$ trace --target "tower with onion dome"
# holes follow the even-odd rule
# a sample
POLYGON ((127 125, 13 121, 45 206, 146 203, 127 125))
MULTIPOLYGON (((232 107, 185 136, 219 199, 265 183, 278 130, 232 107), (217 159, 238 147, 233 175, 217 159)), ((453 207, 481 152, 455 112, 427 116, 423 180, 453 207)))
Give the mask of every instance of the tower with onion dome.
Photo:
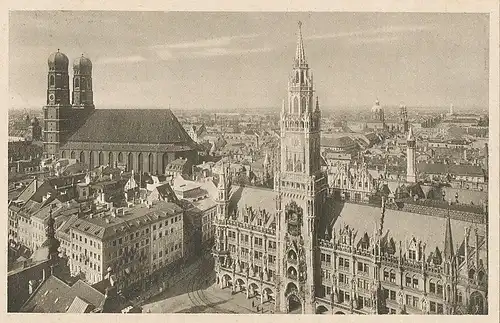
POLYGON ((69 61, 67 56, 58 50, 50 55, 48 60, 47 96, 46 105, 43 109, 43 137, 44 151, 47 157, 58 156, 60 145, 66 138, 69 133, 71 120, 71 108, 69 92, 69 78, 68 69, 69 61))
POLYGON ((94 107, 93 99, 92 80, 92 64, 91 60, 82 55, 76 59, 73 63, 73 85, 72 100, 72 104, 74 108, 80 108, 93 109, 94 107))

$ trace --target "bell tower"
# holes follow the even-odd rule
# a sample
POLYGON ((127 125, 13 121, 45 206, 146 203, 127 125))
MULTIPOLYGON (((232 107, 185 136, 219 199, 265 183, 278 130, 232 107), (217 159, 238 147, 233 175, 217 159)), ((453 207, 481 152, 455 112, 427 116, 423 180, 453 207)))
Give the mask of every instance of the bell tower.
POLYGON ((46 105, 43 109, 43 132, 44 154, 48 157, 53 156, 57 156, 59 152, 59 145, 65 140, 69 130, 71 113, 71 107, 69 99, 69 82, 68 67, 69 61, 66 55, 58 51, 51 54, 48 59, 48 65, 49 69, 48 74, 47 97, 46 105))
POLYGON ((73 107, 78 108, 88 108, 93 109, 94 107, 93 99, 92 80, 92 65, 91 60, 83 56, 76 59, 73 64, 73 88, 72 103, 73 107))
POLYGON ((316 230, 327 193, 327 185, 326 176, 322 173, 320 165, 320 120, 321 116, 318 99, 314 102, 313 76, 306 59, 301 30, 301 21, 298 25, 297 45, 295 57, 288 83, 288 100, 283 102, 281 114, 281 141, 280 168, 275 177, 275 189, 278 193, 277 210, 279 215, 277 223, 278 253, 278 273, 276 310, 282 312, 299 311, 310 314, 315 313, 315 286, 317 282, 316 262, 318 258, 316 230))

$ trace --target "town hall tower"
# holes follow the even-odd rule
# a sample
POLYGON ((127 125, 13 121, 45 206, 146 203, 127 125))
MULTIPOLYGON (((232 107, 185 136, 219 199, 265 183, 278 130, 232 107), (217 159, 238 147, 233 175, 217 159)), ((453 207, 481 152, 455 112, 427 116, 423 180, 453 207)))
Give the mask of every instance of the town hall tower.
POLYGON ((306 60, 301 31, 301 25, 299 21, 297 47, 293 67, 288 84, 288 101, 283 103, 281 114, 281 157, 280 170, 275 178, 275 189, 278 194, 277 212, 278 216, 277 225, 278 255, 278 274, 276 308, 282 312, 288 312, 293 305, 301 305, 303 313, 315 313, 315 288, 317 277, 316 263, 317 259, 317 226, 327 194, 327 183, 325 175, 321 172, 320 161, 320 120, 321 116, 318 100, 314 101, 313 76, 306 60))

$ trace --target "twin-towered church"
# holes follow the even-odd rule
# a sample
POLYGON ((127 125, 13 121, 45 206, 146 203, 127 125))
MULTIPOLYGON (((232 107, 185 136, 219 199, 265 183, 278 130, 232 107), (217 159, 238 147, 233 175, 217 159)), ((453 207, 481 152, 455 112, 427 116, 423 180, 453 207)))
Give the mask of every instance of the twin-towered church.
POLYGON ((43 137, 44 151, 47 157, 58 157, 75 159, 87 165, 91 168, 103 165, 122 166, 127 169, 154 174, 163 174, 168 163, 180 157, 188 158, 195 162, 197 158, 196 145, 183 128, 170 110, 166 109, 96 109, 94 105, 92 70, 92 62, 83 55, 73 61, 73 78, 71 84, 68 70, 69 58, 59 50, 48 57, 47 102, 43 109, 43 137), (70 97, 70 83, 72 88, 70 97))

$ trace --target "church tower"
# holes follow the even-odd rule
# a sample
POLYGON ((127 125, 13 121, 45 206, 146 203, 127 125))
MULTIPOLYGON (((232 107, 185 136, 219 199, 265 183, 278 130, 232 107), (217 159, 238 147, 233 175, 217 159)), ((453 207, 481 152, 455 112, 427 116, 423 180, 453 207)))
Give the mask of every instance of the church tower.
POLYGON ((416 140, 413 133, 412 127, 410 127, 409 130, 407 140, 407 182, 410 183, 415 183, 417 179, 416 172, 416 140))
POLYGON ((321 116, 318 100, 314 103, 313 76, 306 59, 301 30, 301 23, 299 22, 298 29, 296 54, 288 84, 288 101, 283 103, 281 115, 281 139, 280 168, 275 177, 275 189, 278 193, 277 209, 278 217, 277 226, 278 250, 278 272, 276 310, 282 312, 288 312, 300 308, 303 313, 315 313, 315 287, 317 280, 317 226, 327 192, 327 180, 320 167, 320 120, 321 116))
POLYGON ((400 106, 399 115, 400 131, 403 133, 407 133, 409 129, 408 128, 408 119, 407 108, 405 105, 401 104, 400 106))
POLYGON ((73 83, 72 104, 74 108, 81 108, 94 109, 92 83, 92 65, 91 60, 83 56, 76 59, 73 64, 73 83))
POLYGON ((59 146, 66 138, 70 127, 71 107, 69 97, 69 82, 68 67, 69 61, 66 55, 58 51, 51 54, 48 59, 48 65, 49 69, 48 73, 47 98, 46 105, 43 109, 44 116, 43 127, 43 134, 44 152, 47 157, 57 156, 59 152, 59 146))

